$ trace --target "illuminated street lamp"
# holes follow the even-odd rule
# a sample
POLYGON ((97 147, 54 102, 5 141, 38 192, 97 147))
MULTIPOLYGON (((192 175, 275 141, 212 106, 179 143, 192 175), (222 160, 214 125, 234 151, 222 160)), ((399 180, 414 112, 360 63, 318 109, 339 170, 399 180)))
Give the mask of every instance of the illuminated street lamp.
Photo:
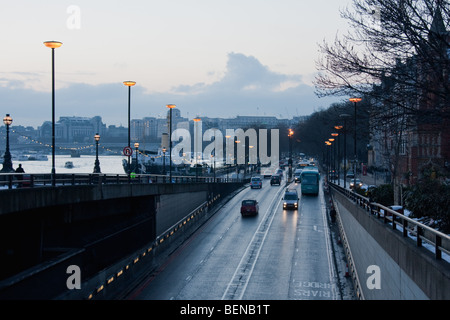
POLYGON ((359 98, 350 98, 349 101, 354 103, 354 179, 356 179, 356 175, 357 175, 356 171, 357 155, 357 149, 356 144, 357 146, 356 134, 357 130, 356 126, 357 108, 357 103, 361 101, 363 99, 359 98))
POLYGON ((292 167, 293 163, 292 156, 292 140, 294 133, 295 132, 291 129, 290 128, 288 133, 289 141, 289 161, 288 165, 289 169, 288 170, 288 174, 289 180, 292 179, 292 167))
POLYGON ((347 148, 346 138, 347 128, 347 119, 351 117, 351 115, 347 114, 340 114, 340 118, 342 118, 344 122, 344 127, 343 125, 344 133, 344 188, 346 188, 346 183, 347 165, 347 156, 346 152, 347 148))
POLYGON ((136 150, 136 162, 135 173, 140 173, 138 161, 139 147, 139 143, 137 142, 133 144, 135 145, 134 146, 136 150))
POLYGON ((96 158, 94 166, 94 173, 101 173, 99 160, 98 155, 98 148, 99 144, 100 136, 97 132, 94 137, 94 138, 96 142, 96 158))
POLYGON ((198 132, 199 128, 199 122, 202 120, 198 117, 197 117, 193 119, 194 123, 194 156, 196 160, 195 161, 196 183, 197 181, 198 183, 198 150, 199 148, 202 149, 201 146, 198 145, 199 141, 199 138, 201 142, 201 134, 198 132))
POLYGON ((10 150, 9 143, 9 127, 12 123, 13 121, 9 114, 5 114, 7 115, 3 118, 3 121, 6 127, 6 149, 4 155, 3 166, 0 172, 6 173, 10 172, 14 172, 12 165, 10 150))
POLYGON ((164 146, 162 150, 163 154, 163 175, 167 174, 166 173, 165 166, 165 161, 166 149, 164 146))
MULTIPOLYGON (((131 137, 130 130, 131 127, 130 122, 130 117, 131 93, 131 87, 135 85, 137 83, 134 81, 123 81, 123 84, 128 87, 128 143, 127 145, 129 149, 131 146, 131 141, 130 135, 131 137)), ((131 171, 130 156, 128 156, 128 173, 132 172, 131 171)))
MULTIPOLYGON (((335 169, 335 174, 337 173, 338 186, 340 183, 339 178, 340 180, 339 173, 339 143, 339 134, 337 133, 332 133, 331 135, 337 139, 337 147, 335 159, 334 164, 335 169)), ((335 128, 337 127, 336 125, 335 128)))
POLYGON ((169 108, 170 113, 169 116, 170 120, 169 118, 169 180, 171 184, 172 182, 172 139, 172 109, 176 107, 176 105, 174 104, 167 104, 166 107, 169 108))
POLYGON ((47 47, 52 49, 52 168, 51 172, 52 180, 52 186, 55 186, 55 77, 54 54, 54 49, 58 48, 62 46, 62 43, 58 41, 47 41, 43 43, 47 47))

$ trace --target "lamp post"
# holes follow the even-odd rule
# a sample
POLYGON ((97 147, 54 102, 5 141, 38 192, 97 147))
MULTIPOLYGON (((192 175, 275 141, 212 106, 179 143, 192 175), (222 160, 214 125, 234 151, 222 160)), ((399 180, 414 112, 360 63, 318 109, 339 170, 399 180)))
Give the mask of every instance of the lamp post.
POLYGON ((134 146, 136 150, 136 158, 135 173, 140 173, 138 160, 139 148, 139 144, 137 141, 135 144, 134 142, 134 146))
POLYGON ((100 164, 98 156, 98 148, 99 144, 100 136, 97 132, 94 137, 94 138, 96 142, 96 158, 94 166, 94 173, 101 173, 100 166, 100 164))
MULTIPOLYGON (((357 103, 361 101, 363 99, 359 98, 350 98, 349 101, 354 103, 354 179, 356 179, 356 175, 357 175, 356 171, 357 155, 357 149, 356 144, 357 146, 356 134, 357 130, 356 126, 357 108, 357 103)), ((356 189, 355 187, 354 190, 356 189)))
POLYGON ((329 180, 329 152, 330 152, 328 147, 331 146, 331 142, 328 140, 326 140, 325 143, 327 147, 326 148, 326 155, 327 171, 326 170, 327 183, 329 180))
POLYGON ((166 149, 164 146, 162 150, 163 154, 163 175, 167 174, 166 173, 165 166, 165 159, 166 149))
MULTIPOLYGON (((131 93, 131 87, 135 85, 137 83, 134 81, 123 81, 123 84, 128 87, 128 142, 127 146, 130 147, 131 145, 131 141, 130 127, 131 129, 130 121, 130 117, 131 93)), ((131 171, 130 155, 129 157, 128 155, 128 173, 132 172, 131 171)))
POLYGON ((340 114, 340 118, 342 118, 344 122, 344 127, 343 125, 344 133, 344 190, 346 187, 346 182, 347 164, 347 157, 346 153, 347 145, 346 141, 347 125, 347 119, 351 117, 351 115, 347 114, 340 114))
POLYGON ((172 109, 176 107, 177 106, 173 104, 169 104, 165 106, 168 108, 169 108, 169 149, 169 180, 171 184, 172 182, 172 139, 172 109))
POLYGON ((194 148, 195 166, 196 178, 196 182, 198 182, 198 156, 199 158, 198 152, 199 148, 202 149, 202 147, 198 145, 201 143, 201 136, 198 131, 199 129, 199 122, 202 120, 198 117, 197 117, 193 119, 194 123, 194 148))
POLYGON ((334 149, 333 147, 335 139, 333 138, 329 138, 328 140, 330 143, 331 148, 330 149, 330 166, 329 166, 331 170, 329 171, 333 171, 334 169, 334 149))
POLYGON ((334 161, 333 162, 334 169, 334 173, 333 177, 335 181, 336 179, 336 174, 338 170, 338 149, 339 143, 338 138, 339 134, 337 133, 331 133, 331 134, 336 141, 337 139, 333 152, 334 161))
POLYGON ((294 132, 292 129, 289 129, 288 138, 289 136, 289 160, 288 167, 289 165, 288 174, 289 181, 291 181, 292 177, 292 163, 293 165, 292 156, 292 140, 294 132))
POLYGON ((51 172, 52 180, 52 186, 55 186, 55 77, 54 54, 54 49, 58 48, 62 46, 62 43, 58 41, 48 41, 44 42, 45 47, 51 48, 52 52, 52 168, 51 172))
MULTIPOLYGON (((340 136, 337 132, 338 140, 338 144, 337 159, 337 173, 338 185, 340 185, 340 169, 341 159, 340 142, 340 136)), ((333 127, 337 130, 340 130, 344 127, 341 125, 337 125, 333 127)), ((345 177, 344 178, 345 180, 345 177)))
POLYGON ((3 121, 6 127, 6 149, 4 155, 3 166, 0 172, 8 173, 10 172, 14 172, 12 165, 10 150, 9 145, 9 127, 12 123, 13 121, 9 114, 5 114, 7 115, 3 118, 3 121))

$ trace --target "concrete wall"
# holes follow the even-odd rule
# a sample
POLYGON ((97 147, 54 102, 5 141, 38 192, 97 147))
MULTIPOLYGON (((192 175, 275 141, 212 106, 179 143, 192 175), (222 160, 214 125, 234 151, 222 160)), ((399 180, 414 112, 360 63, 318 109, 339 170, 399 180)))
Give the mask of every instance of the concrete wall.
POLYGON ((450 271, 449 264, 445 261, 435 259, 433 254, 424 248, 418 248, 411 239, 403 237, 400 232, 391 229, 338 192, 332 191, 339 216, 340 216, 357 272, 364 298, 369 300, 376 299, 414 300, 419 299, 450 299, 450 271), (374 288, 376 273, 380 276, 380 288, 374 288), (371 270, 371 266, 379 267, 379 272, 371 270))
MULTIPOLYGON (((111 298, 144 273, 155 263, 154 257, 167 243, 190 236, 188 230, 193 230, 210 216, 203 211, 191 220, 189 214, 202 204, 207 203, 209 208, 213 205, 210 199, 219 199, 242 187, 243 183, 229 184, 195 184, 113 185, 53 187, 17 190, 7 190, 0 192, 0 199, 5 205, 0 207, 0 262, 0 299, 52 299, 67 290, 66 283, 68 275, 65 271, 68 265, 75 264, 81 266, 82 283, 93 283, 94 287, 87 286, 88 293, 100 282, 100 288, 106 284, 119 260, 126 265, 136 266, 132 272, 124 272, 123 281, 114 281, 115 290, 101 290, 101 297, 111 298), (190 223, 172 236, 172 232, 169 240, 165 238, 163 247, 157 237, 187 215, 190 223), (135 255, 144 257, 144 252, 139 251, 150 246, 155 249, 145 256, 148 262, 145 267, 134 262, 135 255)), ((80 292, 69 292, 66 298, 87 298, 80 292)))

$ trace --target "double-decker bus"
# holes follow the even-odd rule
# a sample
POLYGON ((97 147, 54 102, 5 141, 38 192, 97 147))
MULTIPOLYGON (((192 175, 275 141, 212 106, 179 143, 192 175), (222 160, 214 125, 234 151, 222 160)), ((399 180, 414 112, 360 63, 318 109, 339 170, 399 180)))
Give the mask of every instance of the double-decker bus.
POLYGON ((301 174, 301 190, 302 194, 307 194, 318 195, 319 189, 320 178, 320 174, 317 168, 315 167, 308 167, 304 168, 301 174))

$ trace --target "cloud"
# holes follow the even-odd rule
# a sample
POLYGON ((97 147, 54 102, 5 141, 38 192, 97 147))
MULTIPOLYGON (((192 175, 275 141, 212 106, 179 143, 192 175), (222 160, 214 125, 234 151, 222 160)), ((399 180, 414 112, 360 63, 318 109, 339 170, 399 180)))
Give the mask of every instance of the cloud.
MULTIPOLYGON (((176 104, 184 116, 191 118, 201 116, 231 118, 237 115, 263 115, 289 118, 293 116, 310 114, 320 107, 326 107, 333 101, 324 99, 319 100, 314 93, 314 87, 304 83, 302 75, 287 75, 272 71, 254 57, 238 53, 229 53, 225 72, 222 78, 210 84, 199 83, 174 87, 170 92, 147 93, 144 88, 138 86, 132 87, 131 106, 132 119, 154 116, 165 116, 167 110, 164 106, 169 103, 176 104)), ((56 118, 63 116, 84 116, 89 117, 100 115, 106 124, 126 125, 128 112, 128 92, 121 83, 94 85, 79 83, 73 83, 56 91, 56 118)), ((51 119, 51 93, 38 91, 28 88, 25 81, 16 80, 11 87, 6 83, 0 84, 1 108, 4 113, 11 113, 16 125, 25 125, 40 126, 43 122, 51 119)))

